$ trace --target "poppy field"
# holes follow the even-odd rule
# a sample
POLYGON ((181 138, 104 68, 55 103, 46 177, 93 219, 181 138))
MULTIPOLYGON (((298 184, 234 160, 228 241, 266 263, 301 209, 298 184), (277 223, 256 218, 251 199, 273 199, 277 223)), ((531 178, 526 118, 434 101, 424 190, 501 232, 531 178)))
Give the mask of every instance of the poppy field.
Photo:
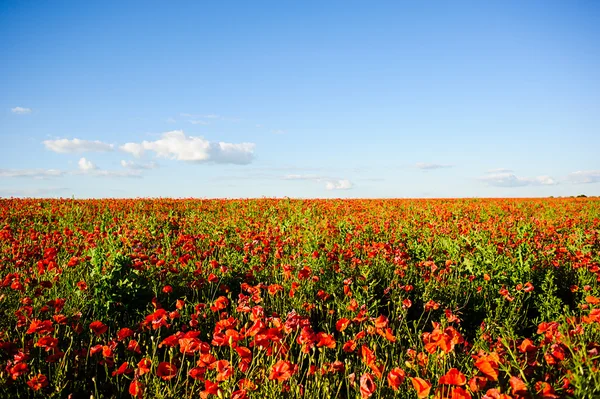
POLYGON ((247 200, 143 199, 130 200, 2 199, 0 205, 0 397, 21 398, 411 398, 600 398, 600 200, 592 198, 550 199, 324 200, 258 199, 247 200))

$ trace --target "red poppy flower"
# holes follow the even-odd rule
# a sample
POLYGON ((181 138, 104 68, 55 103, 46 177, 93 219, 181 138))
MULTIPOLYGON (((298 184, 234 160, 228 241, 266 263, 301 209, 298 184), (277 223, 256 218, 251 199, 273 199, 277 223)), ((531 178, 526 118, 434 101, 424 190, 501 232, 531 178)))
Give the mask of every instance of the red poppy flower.
POLYGON ((232 392, 231 397, 231 399, 247 399, 247 394, 246 390, 242 389, 232 392))
POLYGON ((211 368, 212 368, 216 369, 218 374, 217 373, 216 380, 219 381, 224 381, 228 379, 233 373, 233 368, 232 368, 227 360, 220 360, 216 362, 215 362, 211 368))
POLYGON ((125 374, 129 374, 133 372, 133 369, 130 367, 128 362, 123 362, 122 364, 117 370, 113 371, 112 376, 120 375, 125 374))
POLYGON ((395 391, 399 389, 400 385, 404 382, 406 375, 405 371, 402 369, 397 367, 397 368, 392 369, 388 374, 387 379, 388 383, 395 391))
POLYGON ((462 386, 466 384, 466 378, 462 372, 455 368, 452 368, 443 376, 439 379, 439 384, 462 386))
POLYGON ((30 379, 27 383, 27 384, 32 390, 37 391, 44 387, 48 386, 48 380, 46 376, 42 374, 38 374, 30 379))
POLYGON ((558 399, 559 397, 560 396, 556 395, 554 390, 552 386, 547 382, 542 381, 538 381, 535 385, 535 388, 538 393, 542 399, 558 399))
POLYGON ((205 384, 205 390, 200 392, 200 396, 202 399, 206 399, 210 395, 219 395, 220 391, 218 383, 214 383, 206 379, 205 384))
POLYGON ((178 368, 174 364, 167 362, 160 362, 157 368, 156 374, 161 378, 164 380, 169 380, 176 376, 177 374, 178 368))
POLYGON ((333 349, 336 347, 336 343, 335 339, 333 335, 322 332, 319 332, 316 337, 317 341, 317 347, 322 347, 324 346, 333 349))
POLYGON ((100 321, 95 321, 91 323, 90 323, 89 327, 92 332, 97 336, 99 336, 105 333, 108 329, 108 327, 100 321))
POLYGON ((499 358, 496 353, 491 353, 476 360, 475 365, 478 369, 490 379, 494 381, 498 381, 498 366, 499 358))
POLYGON ((521 353, 534 352, 538 349, 537 348, 530 339, 524 339, 522 343, 520 344, 518 348, 521 353))
POLYGON ((49 334, 53 332, 54 330, 51 320, 47 320, 41 321, 37 319, 33 319, 31 322, 30 326, 26 333, 27 334, 37 333, 42 334, 49 334))
POLYGON ((151 360, 147 358, 143 358, 138 364, 138 372, 140 376, 147 373, 151 371, 152 362, 151 360))
POLYGON ((350 322, 350 320, 346 318, 340 318, 336 323, 336 330, 340 332, 342 332, 349 326, 350 322))
POLYGON ((117 339, 120 341, 124 340, 124 339, 134 335, 134 332, 129 328, 122 328, 118 331, 117 335, 117 339))
POLYGON ((46 352, 57 348, 58 343, 58 339, 48 336, 46 336, 41 338, 36 342, 35 346, 39 347, 44 348, 46 352))
POLYGON ((15 380, 22 375, 26 374, 29 371, 28 366, 26 363, 18 363, 9 369, 9 373, 10 373, 12 379, 15 380))
POLYGON ((294 368, 292 363, 288 361, 280 360, 272 367, 271 372, 269 376, 269 379, 278 381, 283 382, 287 380, 291 377, 294 372, 294 368))
POLYGON ((225 297, 221 296, 215 300, 214 304, 210 306, 210 310, 214 312, 225 309, 228 305, 229 304, 229 300, 225 297))
POLYGON ((192 378, 196 380, 203 380, 206 372, 206 368, 202 367, 194 367, 189 371, 188 375, 192 378))
POLYGON ((480 376, 474 376, 474 377, 470 379, 468 383, 470 388, 472 392, 478 392, 484 389, 488 383, 488 379, 484 377, 480 376))
POLYGON ((356 342, 353 340, 348 340, 343 346, 343 351, 346 352, 353 352, 356 348, 356 342))
POLYGON ((369 366, 375 363, 376 357, 373 351, 369 349, 369 347, 365 345, 362 345, 361 350, 361 357, 363 362, 368 366, 369 366))
POLYGON ((141 399, 143 397, 145 386, 142 382, 135 380, 130 383, 128 392, 137 399, 141 399))
POLYGON ((450 398, 448 399, 472 399, 472 396, 464 389, 460 387, 455 387, 451 392, 450 398))
POLYGON ((127 349, 128 350, 135 353, 140 354, 141 354, 141 349, 138 342, 135 340, 130 340, 128 344, 127 349))
POLYGON ((368 373, 364 373, 360 378, 360 391, 362 399, 370 397, 374 392, 375 392, 376 388, 372 375, 368 373))
POLYGON ((417 396, 419 399, 423 399, 427 397, 429 394, 430 390, 432 386, 429 382, 418 377, 410 377, 411 381, 413 385, 413 386, 417 392, 417 396))
POLYGON ((510 385, 512 389, 512 393, 516 395, 525 395, 528 391, 527 386, 520 378, 513 376, 512 376, 509 381, 510 385))

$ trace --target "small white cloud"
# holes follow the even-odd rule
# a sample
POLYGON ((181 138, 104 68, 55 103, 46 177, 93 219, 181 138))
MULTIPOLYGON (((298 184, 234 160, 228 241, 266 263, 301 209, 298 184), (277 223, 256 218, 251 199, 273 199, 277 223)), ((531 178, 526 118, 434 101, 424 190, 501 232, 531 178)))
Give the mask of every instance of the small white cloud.
POLYGON ((129 153, 138 158, 142 156, 144 152, 144 149, 142 145, 137 143, 127 143, 119 147, 122 151, 129 153))
POLYGON ((95 141, 89 141, 75 138, 71 140, 67 139, 47 140, 43 141, 43 144, 50 150, 59 153, 70 153, 93 152, 103 152, 112 151, 114 146, 97 140, 95 141))
POLYGON ((42 179, 54 177, 59 177, 65 174, 64 172, 59 170, 53 169, 0 169, 0 178, 9 178, 20 177, 27 178, 42 179))
POLYGON ((349 180, 315 175, 289 174, 283 177, 286 180, 302 180, 319 182, 324 183, 327 190, 345 190, 353 188, 353 184, 349 180))
POLYGON ((95 164, 83 157, 78 161, 79 172, 73 172, 73 174, 82 174, 97 177, 119 178, 142 177, 139 170, 132 170, 132 169, 123 171, 119 170, 102 170, 98 168, 95 164))
POLYGON ((121 160, 121 166, 127 169, 140 170, 144 170, 153 169, 159 166, 156 162, 144 163, 138 163, 131 161, 121 160))
POLYGON ((11 108, 11 112, 15 114, 22 115, 29 114, 32 112, 32 108, 20 107, 16 106, 18 107, 11 108))
POLYGON ((97 169, 96 165, 90 161, 83 157, 78 161, 78 166, 80 171, 86 172, 91 171, 97 169))
POLYGON ((209 122, 202 120, 189 120, 189 123, 196 125, 209 125, 209 122))
POLYGON ((589 170, 585 171, 577 171, 569 174, 567 178, 570 182, 578 184, 587 184, 596 183, 600 182, 600 170, 589 170))
POLYGON ((341 180, 329 181, 326 184, 326 189, 329 190, 347 190, 352 188, 353 186, 351 182, 349 180, 345 179, 339 179, 341 180))
POLYGON ((446 164, 426 163, 417 163, 415 166, 420 169, 425 170, 432 170, 446 168, 450 168, 454 165, 446 164))
POLYGON ((253 160, 255 143, 239 143, 211 142, 201 137, 186 136, 182 130, 175 130, 163 134, 159 140, 153 141, 144 141, 141 143, 127 143, 119 148, 123 151, 138 157, 142 156, 145 151, 152 151, 159 157, 167 158, 182 161, 199 163, 208 162, 238 164, 248 164, 253 160))
POLYGON ((479 180, 489 185, 500 187, 512 187, 531 186, 552 185, 556 185, 559 183, 551 177, 546 175, 530 178, 517 176, 511 173, 495 173, 497 174, 492 174, 479 178, 479 180))

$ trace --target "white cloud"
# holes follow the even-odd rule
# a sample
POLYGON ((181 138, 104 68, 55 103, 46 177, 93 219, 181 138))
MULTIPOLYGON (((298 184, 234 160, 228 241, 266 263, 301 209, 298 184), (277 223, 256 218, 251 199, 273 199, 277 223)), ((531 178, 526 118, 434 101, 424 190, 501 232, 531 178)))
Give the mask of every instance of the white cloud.
POLYGON ((149 169, 153 169, 158 167, 158 165, 156 162, 144 163, 138 163, 131 161, 121 160, 121 166, 127 169, 140 170, 149 169))
POLYGON ((138 158, 142 156, 144 152, 144 149, 142 145, 137 143, 127 143, 119 147, 122 151, 129 153, 138 158))
POLYGON ((83 157, 78 161, 78 166, 81 171, 86 172, 97 169, 96 165, 92 163, 92 162, 83 157))
POLYGON ((479 178, 479 180, 489 185, 500 187, 512 187, 531 186, 554 185, 559 183, 551 177, 546 175, 530 178, 517 176, 511 173, 495 173, 479 178))
POLYGON ((202 120, 189 120, 189 123, 196 125, 209 125, 209 122, 202 120))
POLYGON ((425 170, 432 170, 446 168, 450 168, 454 165, 445 164, 425 163, 417 163, 415 166, 420 169, 425 170))
MULTIPOLYGON (((139 170, 132 170, 132 169, 123 171, 119 170, 102 170, 97 167, 94 163, 82 157, 78 163, 79 170, 79 174, 83 174, 96 177, 120 178, 137 177, 142 177, 139 170)), ((74 174, 78 174, 75 171, 74 174)))
POLYGON ((41 179, 53 177, 59 177, 65 174, 63 171, 52 169, 0 169, 0 178, 10 178, 19 177, 41 179))
POLYGON ((11 108, 11 112, 15 114, 22 115, 29 114, 32 112, 32 108, 20 107, 16 106, 18 107, 11 108))
POLYGON ((339 180, 326 182, 326 189, 329 190, 344 190, 351 189, 353 186, 351 182, 349 180, 345 179, 341 179, 339 180))
POLYGON ((290 174, 283 177, 286 180, 303 180, 319 182, 324 182, 326 190, 345 190, 353 188, 353 184, 349 180, 315 175, 290 174))
POLYGON ((585 171, 578 171, 568 174, 567 180, 573 183, 580 184, 585 184, 596 183, 600 182, 600 170, 589 170, 585 171))
POLYGON ((117 178, 141 178, 142 176, 139 170, 127 170, 123 171, 113 170, 100 170, 96 169, 89 172, 92 176, 98 177, 117 178))
POLYGON ((43 144, 50 150, 59 153, 68 153, 91 152, 104 152, 113 150, 113 145, 96 140, 97 141, 89 141, 75 138, 71 140, 67 139, 47 140, 43 141, 43 144))
POLYGON ((248 164, 253 160, 255 143, 239 143, 211 142, 201 137, 186 136, 182 130, 175 130, 163 134, 159 140, 153 141, 144 141, 141 143, 127 143, 119 148, 123 151, 138 157, 142 156, 145 151, 152 151, 159 157, 198 163, 207 162, 239 164, 248 164))

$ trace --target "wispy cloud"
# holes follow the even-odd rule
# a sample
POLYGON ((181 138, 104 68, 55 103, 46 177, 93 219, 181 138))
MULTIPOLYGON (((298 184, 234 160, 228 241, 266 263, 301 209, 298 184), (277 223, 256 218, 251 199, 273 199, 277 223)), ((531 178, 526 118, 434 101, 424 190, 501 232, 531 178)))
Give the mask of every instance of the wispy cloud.
POLYGON ((489 185, 499 187, 511 187, 534 186, 541 186, 556 185, 559 183, 551 177, 546 175, 534 177, 525 177, 517 176, 512 173, 494 173, 477 179, 489 185))
POLYGON ((142 163, 138 163, 131 161, 121 160, 121 166, 127 169, 140 170, 145 170, 154 169, 158 167, 158 165, 156 162, 142 163))
POLYGON ((46 140, 43 143, 47 149, 59 153, 71 153, 94 152, 103 152, 112 151, 115 147, 111 144, 105 143, 97 140, 93 141, 83 140, 76 138, 70 140, 68 139, 46 140))
POLYGON ((0 169, 0 178, 28 178, 41 179, 64 176, 65 172, 59 170, 53 169, 0 169))
POLYGON ((586 171, 578 171, 570 173, 567 177, 567 180, 573 183, 580 184, 587 184, 596 183, 600 182, 600 170, 588 170, 586 171))
POLYGON ((325 188, 328 190, 347 190, 353 188, 353 184, 350 180, 309 174, 305 175, 301 174, 291 174, 284 176, 284 180, 298 180, 313 181, 321 183, 325 183, 325 188))
POLYGON ((229 164, 247 164, 251 163, 254 157, 255 143, 239 143, 211 142, 201 137, 186 136, 182 130, 175 130, 163 134, 159 140, 153 141, 144 141, 140 143, 127 143, 121 146, 120 149, 137 157, 141 156, 147 151, 152 151, 159 157, 196 163, 211 162, 229 164))
POLYGON ((100 169, 91 161, 83 157, 78 161, 79 174, 83 174, 96 177, 119 178, 138 178, 142 177, 139 170, 104 170, 100 169))
POLYGON ((418 169, 425 170, 433 170, 453 167, 453 165, 447 164, 427 163, 421 163, 423 162, 415 164, 415 165, 418 169))
POLYGON ((11 108, 11 112, 15 114, 22 115, 30 114, 32 111, 32 109, 30 108, 24 107, 20 107, 19 106, 11 108))

